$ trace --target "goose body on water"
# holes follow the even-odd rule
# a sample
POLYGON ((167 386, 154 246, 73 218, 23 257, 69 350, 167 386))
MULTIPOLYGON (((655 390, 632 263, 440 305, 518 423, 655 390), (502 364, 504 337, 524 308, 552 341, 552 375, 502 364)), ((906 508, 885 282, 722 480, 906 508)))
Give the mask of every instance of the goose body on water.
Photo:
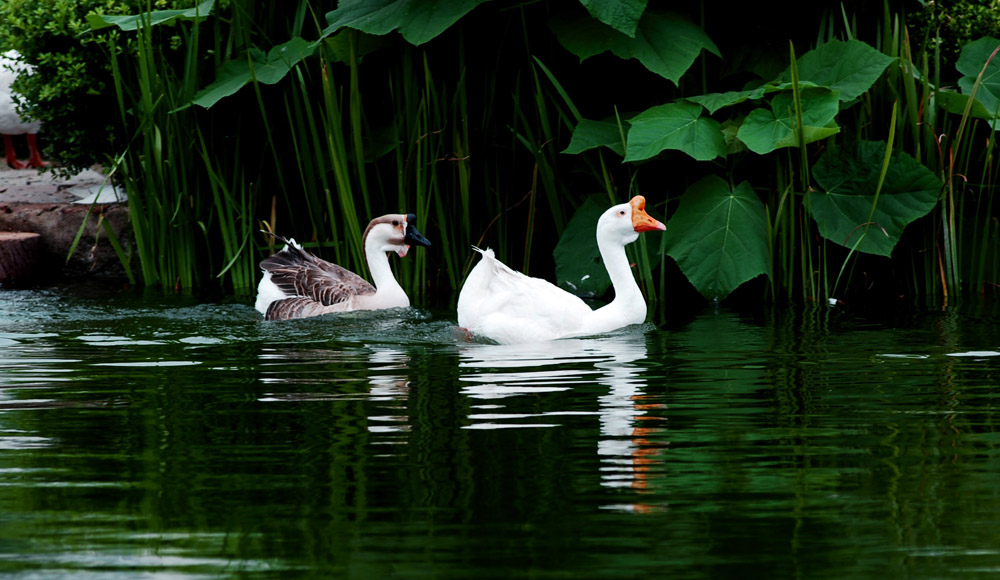
POLYGON ((372 220, 362 236, 366 259, 373 283, 340 266, 321 259, 308 252, 293 240, 274 236, 286 244, 283 249, 261 261, 260 266, 263 271, 255 306, 268 320, 281 320, 310 317, 329 313, 362 310, 374 310, 410 306, 408 296, 395 278, 389 264, 387 253, 394 252, 401 257, 405 257, 412 245, 430 246, 429 242, 415 226, 416 216, 412 214, 388 214, 372 220))
POLYGON ((457 306, 458 324, 475 335, 488 338, 502 344, 533 342, 603 333, 645 321, 647 306, 632 273, 625 250, 626 245, 635 241, 641 232, 665 230, 665 225, 645 213, 645 198, 636 195, 629 202, 613 206, 604 212, 598 220, 596 235, 600 253, 611 279, 615 295, 609 304, 594 310, 578 297, 549 282, 514 271, 495 258, 493 251, 476 249, 482 254, 481 260, 470 273, 461 290, 457 306))

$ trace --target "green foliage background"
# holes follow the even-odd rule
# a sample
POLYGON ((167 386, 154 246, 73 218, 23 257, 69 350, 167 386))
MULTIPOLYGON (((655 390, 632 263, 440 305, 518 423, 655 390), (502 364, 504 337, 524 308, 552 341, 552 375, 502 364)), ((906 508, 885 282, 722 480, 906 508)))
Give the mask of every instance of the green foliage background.
POLYGON ((970 38, 944 22, 990 22, 991 13, 960 2, 927 7, 906 2, 727 4, 725 12, 709 1, 667 10, 640 0, 595 0, 578 3, 400 0, 276 3, 233 0, 147 4, 141 13, 114 2, 0 2, 0 40, 23 53, 38 74, 20 81, 29 113, 43 121, 52 156, 70 171, 100 160, 128 188, 136 238, 130 260, 146 284, 175 288, 217 286, 248 293, 257 282, 256 261, 270 251, 261 226, 295 237, 323 256, 363 273, 360 231, 371 217, 391 211, 415 212, 435 247, 399 263, 399 278, 419 303, 450 304, 472 262, 471 245, 493 246, 507 263, 534 275, 591 281, 582 294, 601 296, 601 264, 590 256, 591 216, 597 208, 642 193, 653 216, 669 221, 667 235, 645 235, 632 251, 640 281, 649 299, 663 306, 700 300, 801 301, 906 297, 938 302, 965 296, 995 296, 1000 280, 995 188, 995 48, 1000 41, 970 38), (774 13, 794 11, 794 29, 774 13))

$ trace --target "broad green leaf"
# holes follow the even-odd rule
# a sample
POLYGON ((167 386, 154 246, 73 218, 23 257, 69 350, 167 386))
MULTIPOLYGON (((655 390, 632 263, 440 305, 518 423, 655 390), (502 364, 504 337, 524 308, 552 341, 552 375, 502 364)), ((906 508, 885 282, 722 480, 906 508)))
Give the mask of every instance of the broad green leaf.
POLYGON ((570 220, 553 252, 556 265, 556 279, 559 286, 570 292, 583 297, 593 297, 602 295, 611 284, 607 271, 601 259, 596 239, 596 226, 599 218, 609 205, 606 195, 596 194, 587 198, 570 220))
POLYGON ((391 40, 386 37, 367 34, 356 30, 353 34, 336 34, 326 37, 324 42, 332 61, 349 63, 352 57, 352 48, 354 58, 361 59, 367 55, 393 46, 391 40))
POLYGON ((370 34, 384 35, 397 29, 410 44, 421 45, 436 37, 477 6, 489 0, 341 0, 336 9, 326 14, 327 28, 323 31, 322 36, 328 36, 340 28, 346 27, 363 31, 370 34))
POLYGON ((265 84, 277 84, 298 62, 314 53, 319 42, 308 42, 298 36, 288 41, 271 49, 266 56, 262 51, 255 49, 250 50, 246 59, 227 61, 218 72, 215 81, 197 93, 192 100, 192 103, 209 109, 220 100, 235 93, 254 78, 265 84))
POLYGON ((128 31, 135 30, 147 24, 152 26, 168 22, 177 19, 203 19, 211 13, 215 0, 205 0, 194 8, 179 10, 162 10, 147 12, 136 15, 111 15, 87 14, 87 20, 93 31, 112 26, 116 26, 122 30, 128 31))
POLYGON ((581 0, 581 4, 586 8, 592 17, 630 37, 634 37, 638 23, 647 6, 647 0, 581 0))
POLYGON ((265 84, 276 84, 299 62, 305 58, 312 55, 318 46, 319 42, 309 42, 300 37, 295 37, 285 42, 271 48, 268 52, 266 60, 261 66, 254 62, 253 74, 257 80, 265 84))
POLYGON ((716 176, 708 176, 693 185, 683 194, 677 211, 668 223, 665 238, 667 253, 676 260, 680 268, 695 288, 709 300, 722 300, 743 283, 762 274, 770 275, 766 209, 747 181, 742 183, 732 190, 724 180, 716 176))
POLYGON ((627 135, 626 161, 637 161, 651 158, 666 149, 681 150, 697 160, 709 160, 726 155, 726 146, 719 123, 711 118, 701 117, 702 108, 698 104, 683 101, 650 108, 630 120, 631 126, 627 135))
POLYGON ((1000 40, 993 38, 985 37, 965 45, 956 64, 956 68, 964 75, 958 81, 959 87, 964 94, 971 95, 974 86, 979 74, 983 72, 982 83, 976 93, 975 98, 983 104, 986 110, 993 112, 1000 110, 1000 56, 993 55, 1000 44, 1000 40))
MULTIPOLYGON (((606 194, 592 194, 576 211, 564 230, 553 253, 556 264, 556 276, 558 285, 568 291, 584 298, 601 297, 612 284, 602 260, 596 239, 596 228, 599 218, 610 205, 606 194)), ((646 244, 645 249, 650 263, 658 263, 658 244, 646 244)), ((637 250, 643 246, 642 242, 635 244, 637 250)))
MULTIPOLYGON (((793 95, 791 91, 786 91, 773 96, 770 109, 756 109, 748 115, 738 133, 739 139, 744 142, 749 149, 759 154, 765 154, 782 147, 798 146, 793 95)), ((818 87, 807 87, 800 91, 804 129, 803 132, 806 143, 826 138, 838 132, 839 128, 832 123, 839 109, 838 95, 836 91, 818 87)))
POLYGON ((608 147, 621 156, 625 155, 624 145, 622 141, 621 130, 617 122, 609 121, 596 121, 583 119, 578 124, 574 131, 569 145, 562 153, 575 154, 601 147, 608 147))
POLYGON ((719 109, 741 103, 752 98, 756 91, 752 90, 746 91, 732 91, 724 93, 713 93, 688 97, 685 100, 702 105, 710 114, 714 114, 719 109))
MULTIPOLYGON (((209 109, 220 100, 233 94, 250 81, 250 70, 247 63, 239 60, 233 60, 225 63, 217 72, 215 81, 198 92, 193 98, 191 104, 195 104, 209 109)), ((179 110, 189 105, 177 108, 179 110)))
MULTIPOLYGON (((834 40, 823 44, 799 58, 797 64, 800 81, 809 82, 839 91, 840 101, 847 102, 856 99, 873 85, 895 59, 879 52, 867 44, 857 40, 842 41, 834 40)), ((790 72, 786 70, 780 78, 790 80, 790 72)))
POLYGON ((646 11, 639 23, 634 38, 618 32, 591 18, 555 19, 551 24, 560 44, 583 60, 609 50, 622 59, 636 59, 651 71, 677 84, 681 76, 688 70, 703 49, 719 55, 718 49, 702 29, 685 18, 676 14, 667 12, 646 11))
MULTIPOLYGON (((711 114, 722 108, 738 104, 750 100, 759 100, 773 93, 787 91, 792 87, 792 83, 769 83, 752 90, 734 91, 723 93, 713 93, 688 97, 683 100, 700 104, 711 114)), ((800 89, 819 86, 809 82, 799 82, 800 89)))
POLYGON ((817 224, 821 235, 832 242, 867 253, 885 256, 890 256, 906 225, 930 212, 937 202, 942 183, 933 172, 905 153, 893 151, 883 185, 873 212, 876 191, 886 146, 884 142, 860 141, 855 148, 831 148, 818 160, 812 171, 820 190, 807 192, 806 206, 817 224))
POLYGON ((990 120, 995 118, 994 113, 987 109, 983 103, 978 99, 973 99, 969 96, 952 91, 944 90, 939 90, 935 92, 935 102, 947 112, 960 115, 964 114, 966 108, 971 100, 970 115, 975 118, 990 120))
POLYGON ((738 131, 740 127, 740 122, 732 118, 721 123, 721 127, 723 138, 726 148, 726 155, 741 153, 747 150, 746 146, 738 137, 738 131))

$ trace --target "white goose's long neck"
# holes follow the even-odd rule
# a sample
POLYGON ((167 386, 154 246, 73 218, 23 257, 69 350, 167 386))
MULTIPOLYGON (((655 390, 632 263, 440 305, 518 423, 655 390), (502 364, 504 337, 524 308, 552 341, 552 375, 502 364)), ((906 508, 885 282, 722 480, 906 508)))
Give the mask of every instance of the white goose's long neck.
POLYGON ((408 303, 405 292, 399 284, 394 275, 389 264, 387 253, 373 247, 366 247, 366 258, 373 283, 376 288, 376 296, 395 297, 400 297, 408 303))
POLYGON ((645 312, 645 304, 640 290, 633 276, 624 246, 619 243, 599 239, 598 244, 601 255, 615 291, 614 303, 628 303, 637 302, 643 306, 645 312))
POLYGON ((625 248, 619 241, 602 240, 599 236, 598 241, 599 250, 612 283, 615 294, 613 301, 594 311, 592 319, 588 325, 593 332, 601 332, 615 329, 626 325, 644 322, 647 309, 643 296, 632 274, 625 248))

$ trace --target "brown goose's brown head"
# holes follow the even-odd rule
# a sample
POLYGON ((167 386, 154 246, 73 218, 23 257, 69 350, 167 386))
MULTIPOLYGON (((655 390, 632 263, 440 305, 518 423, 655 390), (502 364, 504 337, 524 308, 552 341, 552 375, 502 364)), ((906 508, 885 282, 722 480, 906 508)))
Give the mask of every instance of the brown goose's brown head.
POLYGON ((367 251, 370 243, 380 251, 388 252, 393 251, 402 258, 406 255, 411 245, 431 246, 431 244, 416 227, 416 216, 412 214, 388 214, 374 219, 370 222, 363 235, 363 245, 367 251))

